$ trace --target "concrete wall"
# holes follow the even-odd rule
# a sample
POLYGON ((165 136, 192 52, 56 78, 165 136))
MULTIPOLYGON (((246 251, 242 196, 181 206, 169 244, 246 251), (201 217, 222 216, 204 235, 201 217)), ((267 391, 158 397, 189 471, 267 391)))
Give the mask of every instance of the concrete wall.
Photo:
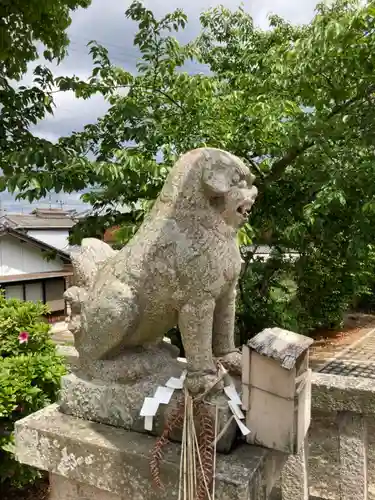
MULTIPOLYGON (((310 429, 301 452, 295 456, 291 456, 284 467, 280 478, 270 497, 261 497, 262 499, 279 500, 375 500, 375 384, 373 380, 314 373, 313 377, 312 396, 312 420, 310 429)), ((71 368, 76 369, 78 365, 77 351, 72 346, 58 346, 59 353, 66 357, 71 368)))
POLYGON ((46 260, 41 249, 35 248, 26 243, 22 243, 18 240, 9 236, 5 236, 0 239, 0 276, 18 275, 22 274, 47 272, 54 271, 58 271, 63 269, 64 265, 61 259, 57 257, 55 260, 46 260))
POLYGON ((27 230, 27 234, 56 248, 62 250, 66 249, 69 245, 68 237, 69 235, 69 230, 64 228, 65 229, 33 229, 27 230))
POLYGON ((339 376, 315 373, 313 377, 312 400, 312 420, 305 448, 299 456, 289 459, 282 473, 280 488, 282 492, 282 500, 303 500, 312 499, 347 500, 375 500, 375 382, 369 379, 339 376), (301 497, 302 486, 307 481, 309 494, 301 497))

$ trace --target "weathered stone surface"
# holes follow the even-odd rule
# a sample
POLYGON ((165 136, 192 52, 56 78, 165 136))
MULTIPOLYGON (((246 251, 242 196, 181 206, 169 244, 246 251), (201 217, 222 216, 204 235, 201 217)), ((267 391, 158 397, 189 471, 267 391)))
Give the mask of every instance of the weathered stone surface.
POLYGON ((58 354, 65 357, 67 366, 70 371, 74 371, 78 369, 79 369, 79 359, 77 350, 72 346, 58 345, 56 347, 58 354))
POLYGON ((310 493, 315 496, 325 498, 332 500, 340 500, 340 478, 339 469, 340 465, 339 452, 339 432, 336 413, 324 413, 315 411, 313 414, 309 431, 309 477, 310 493))
POLYGON ((340 483, 340 500, 368 500, 367 475, 367 429, 366 422, 363 416, 347 412, 341 412, 338 416, 339 435, 340 483))
POLYGON ((132 500, 127 497, 111 493, 79 482, 56 474, 50 474, 50 489, 49 500, 132 500))
POLYGON ((375 389, 373 380, 363 378, 314 373, 312 381, 312 402, 313 416, 310 431, 310 481, 312 493, 334 500, 342 500, 342 498, 375 498, 373 480, 365 477, 369 468, 371 477, 375 477, 372 452, 372 446, 368 447, 366 425, 369 419, 373 419, 375 412, 375 389), (364 490, 366 482, 368 491, 364 490))
MULTIPOLYGON (((167 371, 155 372, 153 376, 145 377, 138 381, 121 384, 103 382, 99 380, 89 381, 78 377, 74 374, 70 374, 62 378, 62 386, 60 394, 60 407, 62 412, 81 418, 144 433, 144 418, 139 416, 145 397, 153 397, 158 385, 164 385, 170 376, 180 376, 182 370, 173 370, 173 364, 166 364, 167 371)), ((214 422, 217 404, 219 409, 218 418, 218 426, 219 432, 225 427, 232 414, 228 406, 225 394, 217 393, 206 404, 210 411, 214 422)), ((175 391, 171 401, 168 405, 160 405, 154 424, 152 434, 160 436, 170 413, 175 407, 178 399, 182 397, 182 391, 175 391)), ((236 438, 237 432, 237 425, 233 420, 218 443, 218 450, 222 452, 229 452, 236 438)), ((172 439, 181 441, 181 431, 173 432, 172 439)))
MULTIPOLYGON (((55 405, 52 405, 16 423, 16 453, 19 461, 68 479, 74 482, 68 486, 73 492, 78 483, 85 485, 83 492, 87 497, 88 486, 117 496, 99 496, 95 490, 94 498, 102 500, 128 499, 145 500, 167 500, 178 499, 179 457, 179 445, 172 444, 167 447, 161 469, 161 478, 165 486, 165 491, 160 491, 152 484, 149 469, 149 460, 154 441, 152 437, 101 424, 92 423, 60 413, 55 405)), ((217 459, 216 478, 217 497, 221 500, 265 500, 267 491, 271 491, 273 485, 284 461, 283 455, 261 448, 243 444, 228 456, 219 454, 217 459)), ((56 500, 73 500, 68 497, 59 496, 51 499, 56 500)))
POLYGON ((375 414, 375 385, 372 379, 316 373, 314 373, 312 380, 312 409, 319 410, 327 413, 329 412, 348 411, 363 414, 375 414))
POLYGON ((372 458, 371 448, 368 444, 365 429, 365 424, 361 415, 357 414, 341 412, 325 413, 314 411, 309 434, 309 482, 311 496, 332 500, 343 500, 343 498, 364 498, 373 499, 373 476, 367 478, 368 491, 367 496, 362 496, 365 490, 366 478, 366 470, 374 467, 372 461, 366 458, 372 458), (351 496, 354 489, 359 496, 351 496), (346 489, 347 495, 343 496, 346 489))
MULTIPOLYGON (((139 415, 145 397, 153 396, 158 385, 164 385, 170 377, 180 377, 182 371, 186 368, 186 364, 176 359, 176 348, 165 341, 158 346, 151 347, 147 349, 138 349, 136 354, 128 353, 128 358, 124 357, 121 362, 107 360, 103 361, 96 361, 96 366, 80 368, 77 350, 69 351, 67 359, 74 372, 62 378, 60 396, 60 410, 67 414, 97 422, 121 427, 130 430, 144 432, 144 420, 139 415), (112 382, 115 380, 123 381, 121 383, 112 382)), ((227 398, 222 392, 212 393, 207 405, 214 419, 216 414, 215 405, 219 407, 219 419, 218 426, 219 432, 225 427, 232 414, 227 403, 227 398)), ((181 391, 177 391, 168 406, 160 405, 157 416, 154 420, 153 435, 160 435, 167 418, 181 395, 181 391)), ((228 427, 218 443, 218 450, 225 453, 230 451, 238 433, 236 424, 234 420, 228 427)), ((172 434, 172 440, 181 441, 181 432, 177 431, 172 434)), ((233 377, 233 381, 240 392, 240 380, 233 377)))
POLYGON ((368 500, 375 500, 375 416, 366 416, 367 433, 368 455, 367 467, 368 487, 368 500))
POLYGON ((160 344, 146 347, 136 347, 128 350, 122 355, 121 359, 109 360, 93 360, 90 364, 84 359, 79 359, 79 363, 74 371, 81 377, 87 380, 96 380, 108 383, 131 384, 144 379, 149 385, 153 383, 158 384, 160 379, 166 381, 171 376, 180 376, 186 365, 179 362, 177 358, 179 351, 177 347, 163 341, 160 344))
POLYGON ((307 436, 300 451, 296 456, 289 456, 282 470, 281 479, 281 484, 282 500, 309 500, 308 473, 308 441, 307 436))
MULTIPOLYGON (((310 500, 315 499, 344 500, 342 498, 375 500, 375 389, 373 380, 360 378, 314 373, 312 381, 312 418, 308 436, 309 444, 309 474, 310 500)), ((279 500, 278 490, 272 498, 279 500)), ((282 500, 290 500, 290 496, 286 495, 282 500)))
POLYGON ((220 358, 230 369, 239 373, 241 368, 241 358, 234 346, 235 289, 241 266, 241 259, 236 239, 236 231, 247 219, 248 213, 256 198, 257 190, 252 184, 255 178, 240 159, 224 151, 211 148, 201 148, 183 155, 171 171, 161 192, 150 213, 132 240, 120 252, 115 252, 98 240, 84 240, 81 254, 73 258, 77 286, 67 289, 66 296, 71 305, 72 315, 70 326, 75 335, 75 344, 82 362, 89 367, 96 360, 121 360, 124 351, 129 348, 159 343, 170 328, 179 325, 186 354, 188 371, 187 384, 192 393, 204 390, 216 379, 215 357, 220 358))

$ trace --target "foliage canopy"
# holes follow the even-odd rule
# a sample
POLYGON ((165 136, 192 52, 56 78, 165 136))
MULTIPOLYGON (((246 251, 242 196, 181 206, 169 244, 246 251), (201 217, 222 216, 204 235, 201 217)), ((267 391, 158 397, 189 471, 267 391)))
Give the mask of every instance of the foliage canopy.
MULTIPOLYGON (((71 11, 80 7, 88 7, 92 0, 14 0, 0 2, 0 166, 6 178, 0 178, 0 189, 7 187, 13 192, 17 186, 16 180, 11 180, 13 173, 13 165, 22 162, 22 156, 32 151, 39 154, 33 158, 39 168, 43 167, 41 159, 44 153, 51 163, 59 151, 45 140, 37 138, 31 133, 30 128, 47 115, 53 112, 53 74, 46 66, 38 65, 34 70, 34 81, 32 86, 19 85, 29 65, 43 55, 45 61, 60 60, 65 56, 69 42, 66 31, 71 22, 71 11)), ((31 188, 34 182, 32 176, 24 182, 31 188)))
MULTIPOLYGON (((219 6, 201 15, 201 35, 187 45, 181 45, 172 34, 187 24, 186 14, 179 10, 160 19, 136 0, 125 14, 140 25, 134 42, 140 53, 136 74, 132 74, 112 64, 105 48, 94 43, 90 47, 94 62, 92 76, 85 82, 75 78, 58 78, 55 83, 62 91, 73 89, 80 99, 100 92, 110 104, 108 112, 94 124, 87 125, 83 131, 61 139, 55 148, 18 150, 18 155, 9 155, 5 183, 12 189, 17 188, 31 200, 42 196, 50 189, 70 191, 92 186, 84 200, 93 204, 95 213, 79 227, 75 237, 98 234, 98 229, 121 223, 119 235, 124 242, 131 236, 159 191, 168 170, 178 155, 189 149, 205 145, 226 149, 245 159, 256 173, 260 196, 242 236, 242 243, 270 244, 274 252, 266 264, 247 265, 241 284, 242 296, 239 319, 245 331, 258 315, 260 321, 297 325, 302 332, 317 326, 335 326, 353 297, 364 289, 372 269, 375 222, 374 104, 375 86, 375 1, 338 0, 332 5, 318 4, 313 20, 305 26, 294 26, 277 16, 270 16, 270 30, 257 29, 250 15, 240 8, 234 12, 219 6), (278 291, 284 291, 286 274, 296 286, 279 300, 278 291), (292 262, 284 257, 293 248, 299 258, 292 262), (61 157, 50 153, 57 148, 64 152, 61 157), (119 206, 128 206, 128 212, 118 211, 119 206), (94 162, 88 159, 87 152, 94 156, 94 162)), ((254 263, 254 254, 246 253, 247 264, 254 263)))

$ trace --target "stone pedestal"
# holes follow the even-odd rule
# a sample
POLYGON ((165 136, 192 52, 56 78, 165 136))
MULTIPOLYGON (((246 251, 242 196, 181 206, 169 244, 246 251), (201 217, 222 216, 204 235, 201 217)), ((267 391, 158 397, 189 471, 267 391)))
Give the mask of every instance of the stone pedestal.
POLYGON ((342 376, 320 373, 315 373, 313 380, 312 402, 314 414, 312 430, 310 437, 312 456, 310 467, 311 475, 310 485, 312 493, 324 497, 340 498, 340 500, 369 500, 374 498, 372 487, 373 481, 368 476, 368 461, 371 456, 369 452, 368 433, 368 419, 375 414, 375 398, 374 381, 369 378, 342 376))
MULTIPOLYGON (((163 342, 160 346, 150 349, 126 354, 117 364, 113 361, 97 361, 95 365, 81 367, 76 353, 76 357, 70 352, 70 365, 74 367, 74 372, 62 377, 59 404, 62 412, 72 416, 137 432, 146 432, 144 428, 144 418, 139 415, 145 397, 152 397, 159 385, 164 386, 170 377, 179 377, 187 365, 178 361, 173 346, 163 342)), ((221 390, 220 393, 214 394, 206 404, 214 420, 217 406, 218 410, 218 433, 226 426, 226 431, 217 446, 218 451, 228 453, 234 444, 237 434, 237 426, 234 420, 227 426, 232 414, 228 404, 228 399, 221 390)), ((175 408, 179 398, 183 397, 182 391, 176 390, 168 406, 161 404, 154 419, 152 435, 160 435, 171 411, 175 408)), ((175 441, 181 441, 181 431, 173 431, 171 438, 175 441)), ((233 380, 237 383, 240 391, 240 381, 233 380)))
POLYGON ((366 421, 363 416, 349 412, 340 412, 337 417, 339 432, 339 450, 340 472, 340 500, 368 500, 367 469, 367 430, 366 421))
POLYGON ((125 497, 114 494, 79 482, 56 474, 49 474, 50 490, 49 500, 112 500, 125 499, 125 497))
MULTIPOLYGON (((110 384, 99 381, 88 381, 78 377, 73 373, 62 378, 62 386, 60 400, 60 410, 64 413, 80 418, 92 421, 143 433, 149 432, 144 429, 144 418, 139 415, 145 397, 153 397, 158 384, 164 384, 169 378, 155 376, 133 384, 110 384)), ((217 404, 219 421, 218 426, 219 432, 225 427, 232 415, 228 405, 228 398, 222 393, 213 397, 210 403, 205 403, 214 420, 217 404)), ((178 401, 183 395, 181 391, 176 391, 168 405, 160 405, 153 423, 152 435, 161 435, 169 415, 177 405, 178 401)), ((237 425, 233 420, 216 446, 220 452, 228 453, 231 449, 237 434, 237 425)), ((172 432, 172 440, 181 442, 181 429, 172 432)))
POLYGON ((283 468, 281 476, 281 484, 282 500, 309 500, 308 475, 308 438, 306 437, 298 454, 294 456, 289 456, 288 460, 283 468))
MULTIPOLYGON (((16 456, 20 462, 51 472, 51 500, 157 500, 170 500, 178 498, 179 461, 179 445, 171 444, 166 448, 161 470, 161 478, 166 490, 159 490, 153 484, 150 476, 149 461, 155 438, 142 434, 106 425, 91 422, 61 413, 56 405, 52 405, 16 423, 16 456)), ((218 454, 216 472, 216 496, 222 500, 265 500, 279 474, 285 459, 285 455, 258 447, 242 444, 228 456, 218 454)))

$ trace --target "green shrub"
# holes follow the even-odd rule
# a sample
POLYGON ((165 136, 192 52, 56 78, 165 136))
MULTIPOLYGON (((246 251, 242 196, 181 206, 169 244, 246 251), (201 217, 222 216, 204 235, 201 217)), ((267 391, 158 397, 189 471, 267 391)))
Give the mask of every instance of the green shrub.
POLYGON ((375 257, 370 255, 364 262, 354 259, 345 259, 341 256, 315 249, 293 261, 286 260, 280 252, 274 249, 266 262, 258 260, 248 262, 239 284, 240 291, 238 303, 236 320, 238 336, 238 343, 244 343, 252 336, 267 327, 277 326, 307 335, 318 329, 336 329, 342 326, 344 315, 354 304, 358 307, 360 298, 364 303, 366 297, 370 301, 369 291, 374 281, 375 257))
POLYGON ((375 311, 375 252, 373 252, 370 258, 366 264, 366 274, 362 288, 356 294, 354 298, 351 303, 351 309, 353 310, 360 311, 373 314, 375 311))
POLYGON ((48 312, 46 307, 41 303, 22 302, 16 299, 6 300, 0 292, 0 444, 0 482, 8 481, 17 486, 21 486, 35 479, 40 473, 34 469, 18 463, 14 457, 14 425, 16 421, 34 412, 55 401, 60 384, 60 378, 66 372, 62 357, 57 355, 55 344, 51 340, 49 324, 43 320, 43 316, 48 312))
POLYGON ((236 312, 236 323, 237 337, 236 341, 238 345, 246 343, 249 338, 258 333, 264 328, 276 326, 299 332, 298 317, 300 309, 296 296, 297 289, 293 276, 293 263, 284 259, 281 254, 274 252, 266 263, 259 258, 248 263, 239 282, 239 291, 236 312))

